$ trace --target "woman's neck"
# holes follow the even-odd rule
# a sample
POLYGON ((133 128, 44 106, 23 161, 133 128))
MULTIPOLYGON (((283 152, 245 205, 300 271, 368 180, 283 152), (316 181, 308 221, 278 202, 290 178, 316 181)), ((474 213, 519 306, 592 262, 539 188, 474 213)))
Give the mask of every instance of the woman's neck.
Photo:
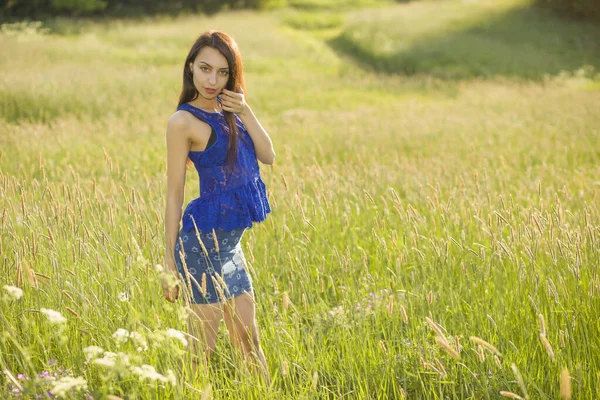
POLYGON ((194 100, 189 102, 192 106, 208 111, 213 112, 217 112, 221 111, 221 105, 219 101, 215 98, 216 99, 206 99, 200 96, 194 100))

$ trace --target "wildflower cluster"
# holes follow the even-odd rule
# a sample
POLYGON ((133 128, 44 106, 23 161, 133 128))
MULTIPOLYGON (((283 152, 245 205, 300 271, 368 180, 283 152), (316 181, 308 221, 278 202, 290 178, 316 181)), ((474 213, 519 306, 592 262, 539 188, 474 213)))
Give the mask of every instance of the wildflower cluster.
POLYGON ((6 293, 6 297, 10 299, 11 300, 20 300, 23 295, 23 290, 15 286, 8 285, 4 285, 3 287, 6 293))
POLYGON ((176 385, 176 378, 174 373, 170 368, 164 375, 157 372, 153 366, 146 364, 138 365, 134 365, 132 357, 123 352, 113 353, 115 352, 106 351, 100 347, 96 346, 90 346, 83 349, 88 363, 97 365, 112 373, 123 378, 127 378, 133 376, 137 376, 140 381, 156 381, 162 383, 168 383, 174 386, 176 385))
POLYGON ((94 400, 88 391, 87 381, 82 377, 73 377, 70 372, 57 365, 56 360, 50 359, 48 362, 48 368, 32 376, 21 373, 14 376, 7 371, 5 373, 9 379, 7 379, 6 393, 9 399, 42 399, 71 396, 88 400, 94 400))

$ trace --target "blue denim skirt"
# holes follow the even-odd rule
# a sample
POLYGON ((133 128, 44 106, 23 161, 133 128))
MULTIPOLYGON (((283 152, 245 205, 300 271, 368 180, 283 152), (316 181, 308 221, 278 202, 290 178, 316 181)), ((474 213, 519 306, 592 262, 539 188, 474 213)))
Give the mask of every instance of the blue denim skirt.
POLYGON ((240 228, 230 231, 216 229, 210 232, 180 231, 175 248, 175 261, 179 272, 190 295, 190 303, 197 304, 208 304, 221 303, 246 292, 252 292, 252 280, 246 268, 246 262, 241 245, 241 240, 246 228, 240 228))

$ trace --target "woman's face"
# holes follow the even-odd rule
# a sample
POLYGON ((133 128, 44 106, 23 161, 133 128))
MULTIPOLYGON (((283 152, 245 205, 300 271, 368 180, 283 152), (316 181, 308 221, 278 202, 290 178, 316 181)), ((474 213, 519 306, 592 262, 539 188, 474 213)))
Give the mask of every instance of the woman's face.
POLYGON ((213 99, 220 94, 222 90, 226 85, 229 79, 229 67, 226 58, 216 49, 205 45, 199 52, 194 62, 189 65, 193 74, 193 81, 196 88, 201 96, 207 99, 213 99))

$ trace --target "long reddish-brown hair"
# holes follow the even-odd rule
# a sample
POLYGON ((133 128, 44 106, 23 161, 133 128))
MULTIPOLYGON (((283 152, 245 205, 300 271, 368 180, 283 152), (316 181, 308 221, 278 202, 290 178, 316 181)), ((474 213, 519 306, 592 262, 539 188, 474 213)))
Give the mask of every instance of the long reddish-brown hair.
MULTIPOLYGON (((226 58, 229 69, 229 78, 225 88, 230 91, 241 92, 245 94, 246 90, 243 75, 243 63, 236 43, 232 37, 225 33, 220 31, 210 30, 199 36, 192 46, 186 58, 183 73, 183 87, 179 99, 178 106, 196 99, 199 95, 193 81, 193 75, 189 64, 194 62, 201 49, 205 46, 211 47, 217 50, 226 58)), ((226 158, 227 164, 231 167, 235 164, 237 156, 238 130, 235 117, 233 113, 223 110, 224 117, 229 129, 229 135, 227 154, 226 158)))

